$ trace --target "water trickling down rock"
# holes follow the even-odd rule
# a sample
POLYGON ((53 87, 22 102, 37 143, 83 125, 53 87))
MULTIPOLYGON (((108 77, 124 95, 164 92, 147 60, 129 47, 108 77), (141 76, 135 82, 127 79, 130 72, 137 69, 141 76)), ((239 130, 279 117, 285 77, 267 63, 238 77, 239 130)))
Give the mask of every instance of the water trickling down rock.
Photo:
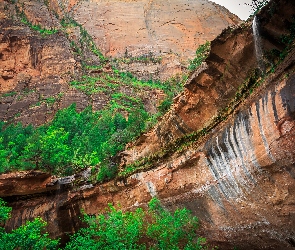
POLYGON ((265 70, 265 68, 263 60, 263 54, 262 43, 260 34, 259 29, 259 24, 257 16, 255 16, 253 20, 252 26, 253 30, 253 35, 255 47, 256 58, 260 69, 263 73, 265 70))

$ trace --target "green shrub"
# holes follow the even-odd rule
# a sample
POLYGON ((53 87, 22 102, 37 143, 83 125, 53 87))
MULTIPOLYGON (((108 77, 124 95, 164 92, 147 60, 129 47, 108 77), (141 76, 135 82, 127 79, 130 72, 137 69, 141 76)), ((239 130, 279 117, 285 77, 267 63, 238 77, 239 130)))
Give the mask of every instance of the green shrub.
POLYGON ((209 41, 208 41, 204 44, 199 46, 197 50, 196 51, 196 55, 194 59, 189 61, 191 62, 190 63, 188 67, 189 70, 192 71, 196 70, 202 63, 207 57, 209 54, 211 46, 209 41))
POLYGON ((207 249, 205 244, 206 240, 197 236, 196 231, 198 227, 198 219, 191 215, 190 211, 186 209, 177 209, 173 214, 162 207, 158 199, 154 198, 149 202, 149 210, 145 213, 141 208, 137 208, 134 212, 122 212, 122 210, 114 208, 111 204, 106 213, 95 216, 89 216, 84 213, 84 220, 89 226, 81 229, 72 236, 65 248, 66 250, 99 249, 115 249, 119 250, 128 249, 187 249, 196 250, 203 249, 207 249))
MULTIPOLYGON (((48 233, 44 232, 46 227, 47 223, 42 220, 42 219, 38 217, 31 221, 26 222, 26 224, 19 227, 15 229, 10 232, 6 232, 3 227, 0 227, 0 250, 13 250, 17 249, 28 250, 35 250, 46 249, 48 250, 53 249, 57 249, 58 244, 59 240, 53 240, 48 237, 48 233)), ((6 206, 6 203, 0 198, 0 222, 4 222, 6 220, 10 218, 11 208, 6 206)))
MULTIPOLYGON (((198 219, 191 215, 190 211, 186 209, 177 209, 173 214, 162 207, 158 199, 154 198, 148 203, 149 209, 145 213, 143 209, 139 208, 132 212, 124 212, 120 209, 116 209, 113 205, 109 206, 105 213, 94 216, 90 216, 84 213, 84 221, 88 226, 81 229, 76 233, 71 236, 64 249, 79 250, 114 249, 119 250, 132 249, 136 250, 141 249, 178 249, 195 250, 208 249, 205 244, 207 240, 197 236, 198 223, 198 219)), ((0 226, 0 250, 9 250, 22 249, 24 250, 57 249, 60 240, 51 240, 45 230, 47 223, 37 216, 33 221, 29 221, 8 233, 0 226)), ((11 208, 7 207, 6 203, 0 198, 0 222, 4 222, 10 218, 11 208)))

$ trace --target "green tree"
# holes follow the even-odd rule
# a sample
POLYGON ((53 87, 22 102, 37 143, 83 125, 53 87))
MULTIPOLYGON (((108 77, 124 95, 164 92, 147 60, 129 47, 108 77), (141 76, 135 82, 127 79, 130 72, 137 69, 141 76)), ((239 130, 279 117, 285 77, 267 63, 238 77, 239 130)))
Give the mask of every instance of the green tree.
POLYGON ((205 239, 197 236, 196 231, 198 227, 198 220, 186 209, 177 209, 173 214, 162 207, 158 199, 153 198, 149 203, 149 209, 146 214, 140 207, 133 212, 123 212, 110 205, 106 213, 96 216, 89 216, 85 215, 85 220, 89 226, 81 229, 75 234, 71 238, 70 242, 66 245, 66 250, 103 249, 114 249, 118 250, 133 249, 175 249, 196 250, 207 249, 205 243, 205 239))
MULTIPOLYGON (((24 250, 35 250, 46 249, 48 250, 53 249, 57 249, 58 244, 59 240, 53 240, 48 237, 48 233, 44 232, 45 231, 46 223, 40 218, 36 218, 32 221, 30 221, 16 229, 13 230, 9 233, 6 232, 3 227, 0 227, 0 250, 13 250, 17 249, 24 250)), ((3 222, 10 218, 11 207, 7 207, 6 203, 0 198, 0 222, 3 222)))
POLYGON ((8 169, 9 171, 9 157, 8 159, 9 155, 9 151, 4 147, 3 143, 3 139, 4 138, 0 137, 0 173, 3 173, 7 171, 8 169))
POLYGON ((40 139, 41 148, 42 168, 50 171, 51 172, 62 173, 63 171, 62 167, 66 166, 70 161, 70 149, 68 145, 68 141, 69 133, 65 132, 63 128, 59 128, 49 127, 45 134, 40 139))
POLYGON ((196 231, 198 228, 198 221, 197 217, 192 216, 189 210, 185 209, 177 209, 174 213, 170 213, 170 212, 162 207, 159 200, 154 197, 149 203, 149 213, 152 215, 153 223, 149 224, 147 230, 147 235, 155 242, 152 249, 196 249, 194 250, 204 249, 205 238, 201 238, 196 236, 196 231))
POLYGON ((72 236, 70 242, 66 245, 65 250, 73 250, 96 249, 107 250, 112 249, 117 250, 122 249, 145 249, 144 245, 140 245, 138 242, 142 233, 144 220, 143 222, 144 215, 143 210, 139 208, 134 212, 126 212, 124 213, 120 210, 115 209, 112 205, 109 205, 109 209, 104 216, 103 214, 94 217, 85 215, 84 218, 88 225, 88 227, 82 229, 77 233, 72 236))
POLYGON ((24 166, 25 164, 26 169, 42 169, 42 155, 41 157, 42 152, 40 138, 44 135, 46 131, 46 127, 41 127, 37 129, 36 129, 32 136, 27 139, 26 144, 23 151, 21 156, 20 157, 23 161, 24 166))
MULTIPOLYGON (((0 132, 0 137, 2 138, 1 143, 2 147, 6 150, 5 156, 7 152, 9 154, 5 157, 9 164, 9 168, 5 170, 19 169, 21 170, 25 168, 24 163, 21 159, 20 157, 22 154, 28 138, 33 134, 34 130, 32 126, 26 126, 28 127, 21 126, 23 125, 19 123, 15 125, 14 124, 8 125, 10 126, 5 126, 6 124, 2 122, 0 132)), ((2 153, 4 153, 3 150, 2 153)))

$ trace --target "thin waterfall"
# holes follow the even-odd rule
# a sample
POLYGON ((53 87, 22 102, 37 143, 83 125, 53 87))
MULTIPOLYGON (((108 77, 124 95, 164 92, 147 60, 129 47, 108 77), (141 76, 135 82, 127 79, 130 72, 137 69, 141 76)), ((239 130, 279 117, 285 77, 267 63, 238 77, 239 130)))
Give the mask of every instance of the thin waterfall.
POLYGON ((252 26, 255 48, 256 57, 259 69, 264 73, 265 72, 265 68, 263 59, 263 55, 262 46, 261 37, 259 33, 259 30, 258 19, 256 15, 253 20, 252 26))

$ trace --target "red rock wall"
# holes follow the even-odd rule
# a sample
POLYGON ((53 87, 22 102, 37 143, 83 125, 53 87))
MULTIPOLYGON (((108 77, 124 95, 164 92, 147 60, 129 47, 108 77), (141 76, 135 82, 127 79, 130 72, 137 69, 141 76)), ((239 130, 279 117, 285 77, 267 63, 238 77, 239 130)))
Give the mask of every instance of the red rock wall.
MULTIPOLYGON (((65 233, 72 232, 82 225, 78 218, 81 207, 90 215, 104 210, 108 202, 119 203, 125 209, 133 209, 139 206, 145 206, 152 196, 158 196, 168 209, 185 206, 201 219, 201 233, 212 245, 219 245, 221 249, 233 249, 234 245, 240 249, 293 249, 295 240, 295 174, 294 170, 295 162, 295 50, 293 49, 287 57, 253 94, 239 106, 227 120, 220 124, 197 144, 180 153, 175 153, 168 158, 159 161, 152 170, 135 174, 127 179, 127 186, 120 182, 117 186, 112 182, 95 186, 69 187, 57 185, 46 189, 46 184, 50 184, 52 180, 44 176, 35 177, 40 185, 35 187, 35 194, 31 189, 32 177, 21 185, 21 192, 18 183, 18 177, 4 178, 0 179, 0 195, 6 199, 13 208, 12 219, 7 222, 6 227, 13 228, 36 216, 42 216, 49 224, 48 230, 52 236, 66 238, 65 233), (12 183, 7 194, 7 182, 12 183)), ((251 70, 256 66, 250 26, 236 30, 224 32, 213 42, 212 52, 207 61, 208 68, 196 76, 192 76, 185 92, 176 99, 175 108, 178 104, 183 112, 178 113, 176 108, 165 117, 156 130, 152 131, 135 144, 129 156, 129 161, 159 150, 167 141, 162 140, 159 144, 150 145, 163 138, 164 128, 175 138, 196 129, 207 121, 202 120, 206 115, 213 114, 226 105, 232 95, 251 70), (187 115, 184 111, 187 107, 187 112, 193 112, 187 115), (206 110, 206 104, 212 108, 206 110)), ((280 9, 270 17, 265 10, 259 18, 264 25, 262 29, 265 34, 271 34, 269 41, 265 38, 264 43, 270 48, 277 48, 275 37, 286 32, 286 28, 282 24, 290 22, 294 5, 293 1, 276 1, 280 9), (275 25, 267 25, 275 20, 275 25)))
MULTIPOLYGON (((9 19, 0 20, 0 54, 1 58, 0 63, 0 116, 2 120, 9 121, 14 119, 27 124, 41 125, 50 120, 58 108, 57 103, 62 104, 67 101, 67 97, 58 94, 68 91, 69 87, 67 84, 71 75, 74 74, 77 64, 71 51, 69 42, 63 34, 58 33, 47 37, 43 37, 39 34, 31 30, 27 27, 9 19), (49 105, 45 102, 47 98, 53 98, 58 102, 54 105, 49 105)), ((77 108, 81 108, 80 102, 77 108)), ((87 107, 86 103, 82 108, 87 107)))
MULTIPOLYGON (((192 210, 201 220, 201 233, 213 244, 219 245, 221 249, 232 249, 235 245, 241 249, 292 249, 294 240, 295 212, 294 200, 295 182, 294 166, 295 162, 295 115, 295 105, 294 101, 295 89, 295 74, 293 73, 287 78, 281 78, 274 80, 268 89, 262 90, 237 111, 237 114, 208 135, 205 142, 197 147, 192 147, 181 154, 176 153, 166 161, 158 164, 157 168, 146 172, 135 174, 127 179, 127 187, 122 184, 116 186, 112 182, 90 188, 81 187, 77 190, 71 189, 50 189, 45 193, 44 188, 51 180, 40 175, 39 188, 35 187, 37 192, 32 195, 29 187, 32 180, 21 184, 23 190, 29 189, 27 195, 16 187, 10 189, 10 197, 6 197, 13 209, 12 219, 6 224, 9 229, 18 226, 26 220, 36 216, 41 216, 49 222, 49 232, 54 236, 60 236, 67 232, 72 232, 79 227, 80 209, 84 209, 86 213, 93 214, 103 210, 109 202, 114 203, 120 203, 124 209, 133 209, 138 206, 144 206, 154 196, 159 197, 165 206, 170 209, 184 206, 192 210)), ((1 196, 6 196, 5 182, 19 183, 16 177, 0 179, 1 187, 1 196)), ((292 59, 294 63, 295 58, 293 53, 292 59)))
MULTIPOLYGON (((236 29, 228 29, 211 42, 211 51, 203 66, 191 75, 185 86, 185 90, 178 96, 174 100, 172 108, 152 130, 145 134, 136 142, 124 151, 126 163, 131 163, 142 158, 156 153, 172 141, 192 132, 200 130, 209 124, 234 98, 239 88, 250 78, 254 71, 258 66, 255 53, 255 46, 253 40, 252 23, 248 22, 236 29)), ((284 45, 280 41, 281 36, 289 32, 287 24, 291 24, 294 13, 294 4, 289 1, 274 1, 278 11, 271 15, 267 7, 259 17, 260 27, 262 34, 262 46, 264 51, 269 51, 272 49, 282 49, 284 45)))

